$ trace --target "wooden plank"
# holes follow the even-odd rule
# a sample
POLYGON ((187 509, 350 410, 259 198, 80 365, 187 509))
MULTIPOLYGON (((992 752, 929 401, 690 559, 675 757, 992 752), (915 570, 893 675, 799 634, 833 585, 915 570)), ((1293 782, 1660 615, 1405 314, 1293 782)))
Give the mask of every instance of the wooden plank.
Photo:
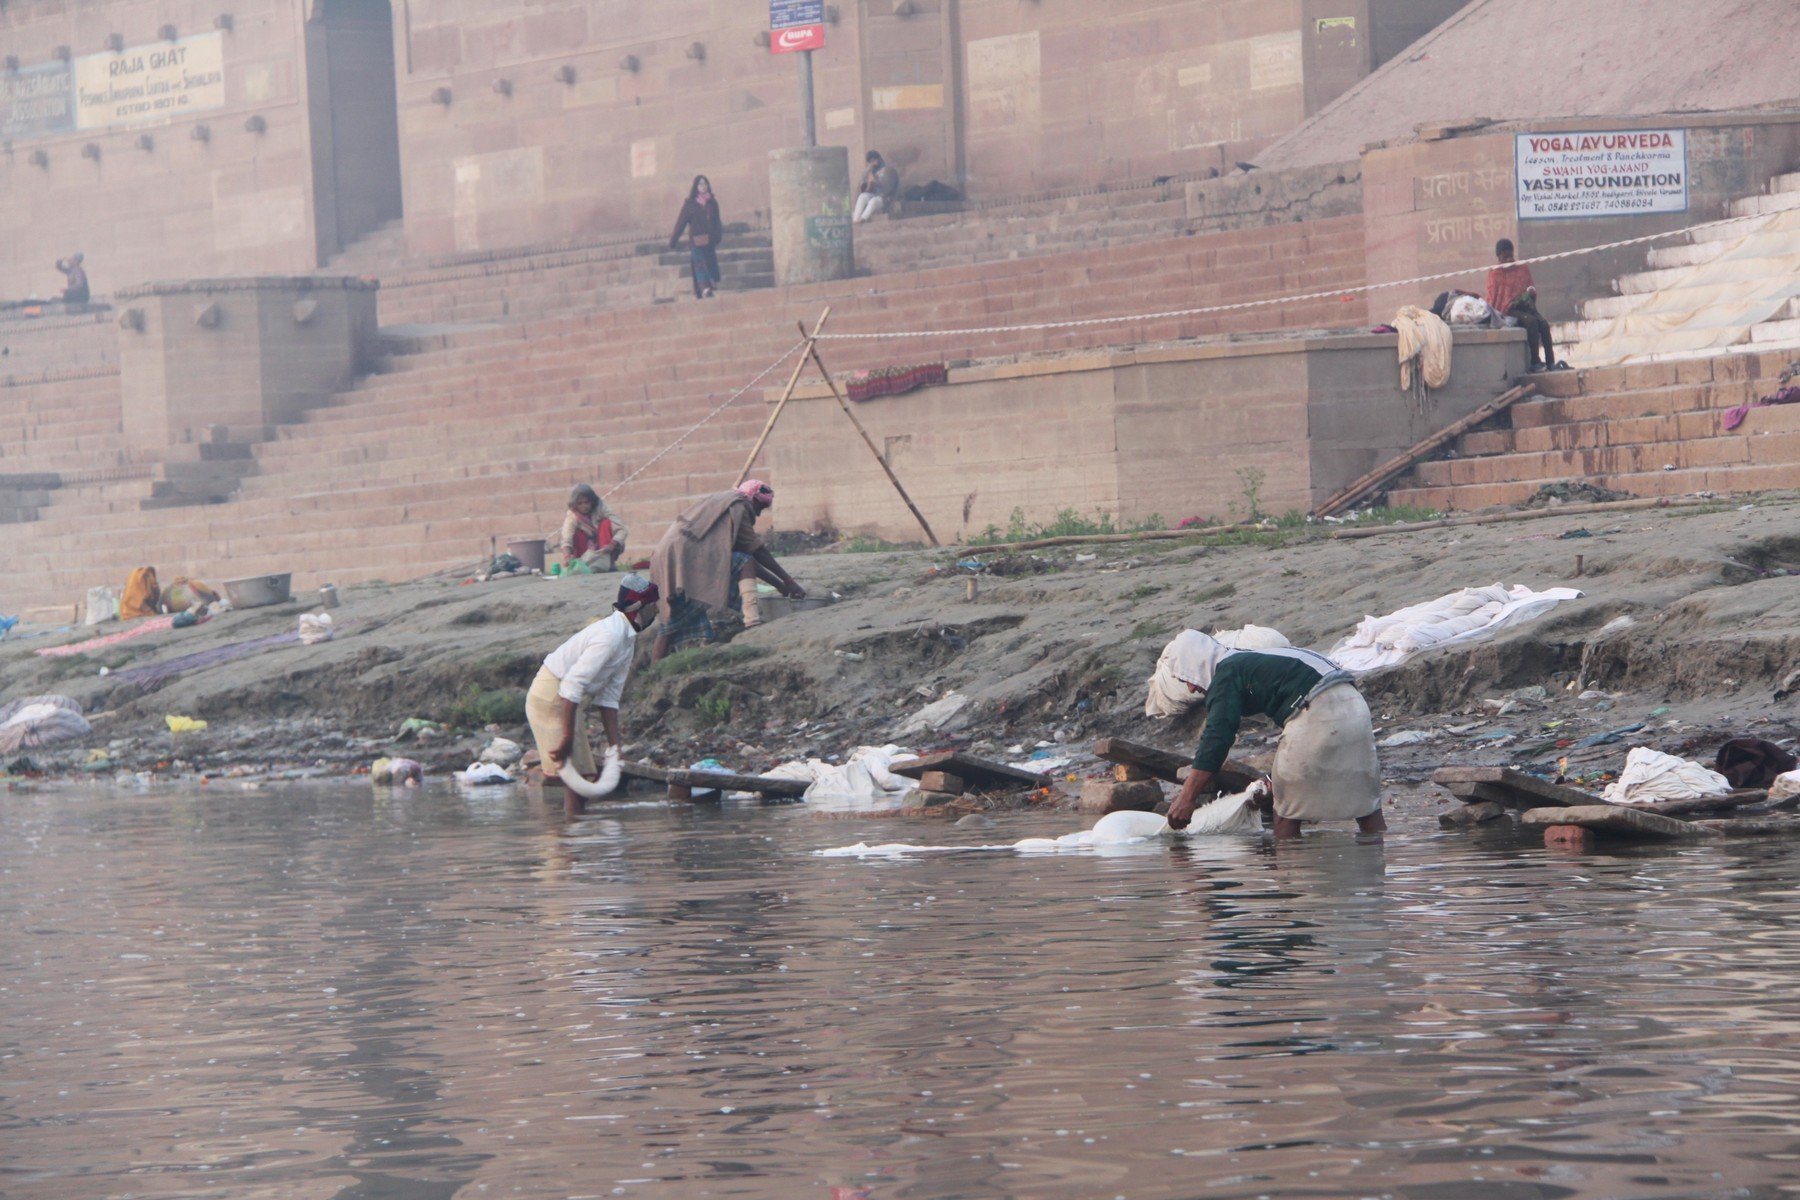
MULTIPOLYGON (((1152 777, 1173 783, 1181 782, 1183 773, 1191 764, 1191 756, 1185 756, 1118 737, 1102 737, 1096 741, 1093 753, 1104 760, 1143 771, 1152 777)), ((1263 776, 1261 772, 1237 760, 1229 759, 1215 776, 1221 791, 1231 793, 1242 791, 1263 776)))
POLYGON ((912 779, 921 779, 926 772, 940 772, 957 776, 969 787, 979 790, 1038 788, 1048 786, 1051 781, 1047 776, 985 759, 959 751, 949 751, 925 756, 914 760, 901 762, 890 767, 892 773, 912 779))
POLYGON ((621 764, 621 776, 662 784, 667 783, 669 772, 665 769, 643 762, 625 762, 621 764))
POLYGON ((686 788, 691 792, 714 791, 728 792, 743 791, 768 796, 802 796, 809 786, 809 781, 689 770, 668 770, 665 781, 673 788, 686 788))
POLYGON ((1351 483, 1314 509, 1312 515, 1316 517, 1335 515, 1347 508, 1364 495, 1415 464, 1423 456, 1439 448, 1463 433, 1502 413, 1518 400, 1535 393, 1535 384, 1527 383, 1513 387, 1452 424, 1435 433, 1351 483))
POLYGON ((1569 807, 1547 806, 1525 811, 1520 818, 1521 824, 1529 826, 1578 826, 1607 834, 1663 840, 1701 840, 1719 836, 1717 831, 1700 824, 1641 811, 1631 806, 1601 804, 1569 807))
POLYGON ((1499 766, 1448 766, 1433 772, 1432 781, 1460 796, 1459 787, 1478 784, 1490 786, 1483 789, 1482 799, 1493 799, 1514 808, 1529 809, 1544 805, 1591 806, 1605 804, 1603 800, 1589 792, 1552 782, 1509 767, 1499 766), (1500 792, 1514 793, 1514 800, 1499 800, 1500 792))

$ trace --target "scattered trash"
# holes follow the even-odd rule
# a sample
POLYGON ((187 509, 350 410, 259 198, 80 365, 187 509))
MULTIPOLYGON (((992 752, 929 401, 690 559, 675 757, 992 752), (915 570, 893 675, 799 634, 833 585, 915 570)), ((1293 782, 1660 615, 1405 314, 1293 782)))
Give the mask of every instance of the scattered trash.
POLYGON ((1609 700, 1612 698, 1610 693, 1597 689, 1589 689, 1581 692, 1576 698, 1582 701, 1609 700))
POLYGON ((374 761, 369 770, 371 782, 378 785, 415 785, 422 782, 424 769, 422 764, 413 759, 384 757, 374 761))
POLYGON ((1585 528, 1577 528, 1565 531, 1559 535, 1559 540, 1566 540, 1586 538, 1590 538, 1594 536, 1592 532, 1585 528))
POLYGON ((0 616, 0 641, 4 641, 7 636, 10 632, 19 622, 21 618, 15 617, 0 616))
POLYGON ((861 662, 865 660, 866 656, 864 652, 840 650, 833 650, 834 655, 845 660, 853 662, 861 662))
POLYGON ((496 764, 476 762, 457 775, 457 779, 462 783, 473 786, 483 786, 514 783, 514 778, 506 768, 496 764))
POLYGON ((1645 804, 1657 801, 1692 799, 1730 794, 1731 786, 1724 776, 1700 764, 1643 747, 1631 749, 1618 781, 1605 788, 1603 799, 1612 804, 1645 804))
POLYGON ((1800 769, 1779 775, 1772 783, 1769 790, 1769 801, 1784 801, 1800 795, 1800 769))
POLYGON ((969 698, 956 692, 950 692, 926 706, 902 724, 896 732, 903 737, 922 732, 939 730, 967 706, 969 698))
POLYGON ((1539 684, 1516 689, 1512 694, 1513 699, 1529 703, 1541 703, 1547 700, 1548 696, 1547 689, 1539 684))
POLYGON ((408 718, 402 722, 393 740, 399 742, 411 740, 428 741, 441 736, 444 732, 444 727, 436 722, 420 718, 408 718))
POLYGON ((204 731, 208 726, 208 722, 203 719, 197 719, 183 715, 167 714, 164 719, 170 733, 174 734, 204 731))
POLYGON ((525 753, 523 747, 518 743, 506 738, 494 737, 483 749, 478 757, 480 762, 500 765, 504 767, 510 767, 519 762, 525 753))
POLYGON ((1378 745, 1385 748, 1411 746, 1426 743, 1432 739, 1432 734, 1426 731, 1416 730, 1409 730, 1396 733, 1380 741, 1378 745))
POLYGON ((1572 748, 1585 748, 1614 743, 1633 733, 1639 732, 1646 727, 1644 723, 1640 722, 1628 726, 1586 736, 1572 743, 1572 748))

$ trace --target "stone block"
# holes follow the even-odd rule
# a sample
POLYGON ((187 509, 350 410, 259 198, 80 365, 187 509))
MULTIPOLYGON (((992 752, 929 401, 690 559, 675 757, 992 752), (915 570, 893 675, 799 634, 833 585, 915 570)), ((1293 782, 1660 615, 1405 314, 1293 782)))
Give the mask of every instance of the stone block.
POLYGON ((1164 800, 1161 786, 1154 780, 1119 782, 1111 780, 1088 780, 1083 783, 1079 804, 1079 812, 1102 815, 1118 811, 1152 811, 1164 800))
POLYGON ((907 794, 903 807, 914 809, 928 809, 944 807, 957 801, 961 798, 959 794, 929 790, 923 788, 907 794))
POLYGON ((963 779, 955 774, 941 771, 926 771, 920 777, 920 787, 923 791, 959 795, 968 790, 963 779))
POLYGON ((1506 810, 1502 805, 1491 801, 1483 801, 1475 803, 1462 805, 1457 808, 1439 815, 1438 820, 1440 827, 1447 829, 1471 827, 1504 817, 1506 810))

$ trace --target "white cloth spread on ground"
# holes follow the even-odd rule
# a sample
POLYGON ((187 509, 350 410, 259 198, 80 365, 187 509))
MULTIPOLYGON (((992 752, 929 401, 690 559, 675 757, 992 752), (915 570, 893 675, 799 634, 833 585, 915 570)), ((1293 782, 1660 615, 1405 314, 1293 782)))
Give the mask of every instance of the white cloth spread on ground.
POLYGON ((1538 593, 1523 585, 1507 586, 1497 583, 1489 587, 1469 588, 1380 617, 1364 617, 1353 633, 1340 641, 1327 654, 1345 670, 1362 673, 1396 665, 1425 649, 1484 640, 1504 628, 1535 619, 1561 603, 1583 597, 1583 592, 1568 588, 1552 588, 1538 593))
MULTIPOLYGON (((1207 644, 1208 636, 1193 630, 1184 630, 1165 647, 1147 686, 1146 716, 1163 718, 1179 715, 1203 699, 1182 681, 1191 678, 1203 685, 1210 681, 1211 669, 1222 654, 1207 644)), ((1210 637, 1210 641, 1227 652, 1238 650, 1264 650, 1290 647, 1290 641, 1275 629, 1246 624, 1242 629, 1223 631, 1210 637)))
POLYGON ((1620 315, 1588 323, 1599 331, 1570 347, 1570 362, 1577 367, 1609 365, 1652 357, 1669 358, 1713 352, 1749 341, 1752 327, 1772 318, 1800 293, 1800 209, 1787 209, 1734 226, 1724 249, 1710 261, 1660 273, 1671 282, 1657 290, 1627 294, 1610 302, 1620 315))
POLYGON ((1639 746, 1631 750, 1618 780, 1604 789, 1603 799, 1612 804, 1644 804, 1667 800, 1681 800, 1726 795, 1733 789, 1723 775, 1698 763, 1639 746))
POLYGON ((1409 305, 1399 309, 1392 321, 1398 332, 1398 353, 1400 368, 1400 391, 1413 391, 1415 369, 1420 372, 1424 387, 1432 389, 1442 388, 1448 381, 1451 373, 1453 337, 1447 324, 1431 312, 1409 305))
POLYGON ((91 731, 89 724, 81 714, 79 704, 69 697, 57 695, 40 695, 13 702, 0 709, 0 753, 10 754, 20 750, 42 748, 83 737, 91 731))
POLYGON ((577 704, 590 696, 597 707, 617 709, 630 670, 636 635, 628 617, 617 611, 584 628, 552 651, 542 664, 559 680, 558 695, 577 704))
POLYGON ((891 768, 897 763, 917 758, 916 754, 893 744, 882 746, 863 746, 856 749, 845 763, 836 766, 817 759, 785 763, 766 773, 777 778, 810 779, 811 783, 803 797, 806 802, 826 808, 890 808, 896 806, 905 795, 919 787, 916 781, 893 773, 891 768))
POLYGON ((1155 813, 1130 811, 1115 812, 1102 817, 1092 829, 1073 832, 1054 838, 1028 838, 1005 844, 928 846, 902 843, 890 843, 871 846, 865 843, 814 851, 818 857, 896 857, 925 854, 1012 851, 1026 853, 1058 853, 1128 846, 1145 846, 1178 838, 1198 838, 1224 835, 1261 834, 1262 826, 1250 804, 1256 787, 1244 792, 1219 798, 1196 812, 1194 821, 1185 832, 1171 829, 1165 817, 1155 813))

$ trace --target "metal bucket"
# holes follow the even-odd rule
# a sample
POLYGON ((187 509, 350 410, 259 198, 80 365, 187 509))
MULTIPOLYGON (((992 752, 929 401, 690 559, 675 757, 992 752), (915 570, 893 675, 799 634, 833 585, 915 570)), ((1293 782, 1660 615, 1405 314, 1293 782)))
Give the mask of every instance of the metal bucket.
POLYGON ((291 598, 291 572, 224 581, 223 585, 226 595, 234 609, 250 608, 285 603, 291 598))
POLYGON ((329 583, 321 586, 319 590, 321 607, 328 609, 335 608, 339 603, 338 591, 334 585, 329 583))
POLYGON ((525 569, 542 572, 546 565, 546 543, 543 538, 511 539, 507 544, 508 552, 518 559, 525 569))

